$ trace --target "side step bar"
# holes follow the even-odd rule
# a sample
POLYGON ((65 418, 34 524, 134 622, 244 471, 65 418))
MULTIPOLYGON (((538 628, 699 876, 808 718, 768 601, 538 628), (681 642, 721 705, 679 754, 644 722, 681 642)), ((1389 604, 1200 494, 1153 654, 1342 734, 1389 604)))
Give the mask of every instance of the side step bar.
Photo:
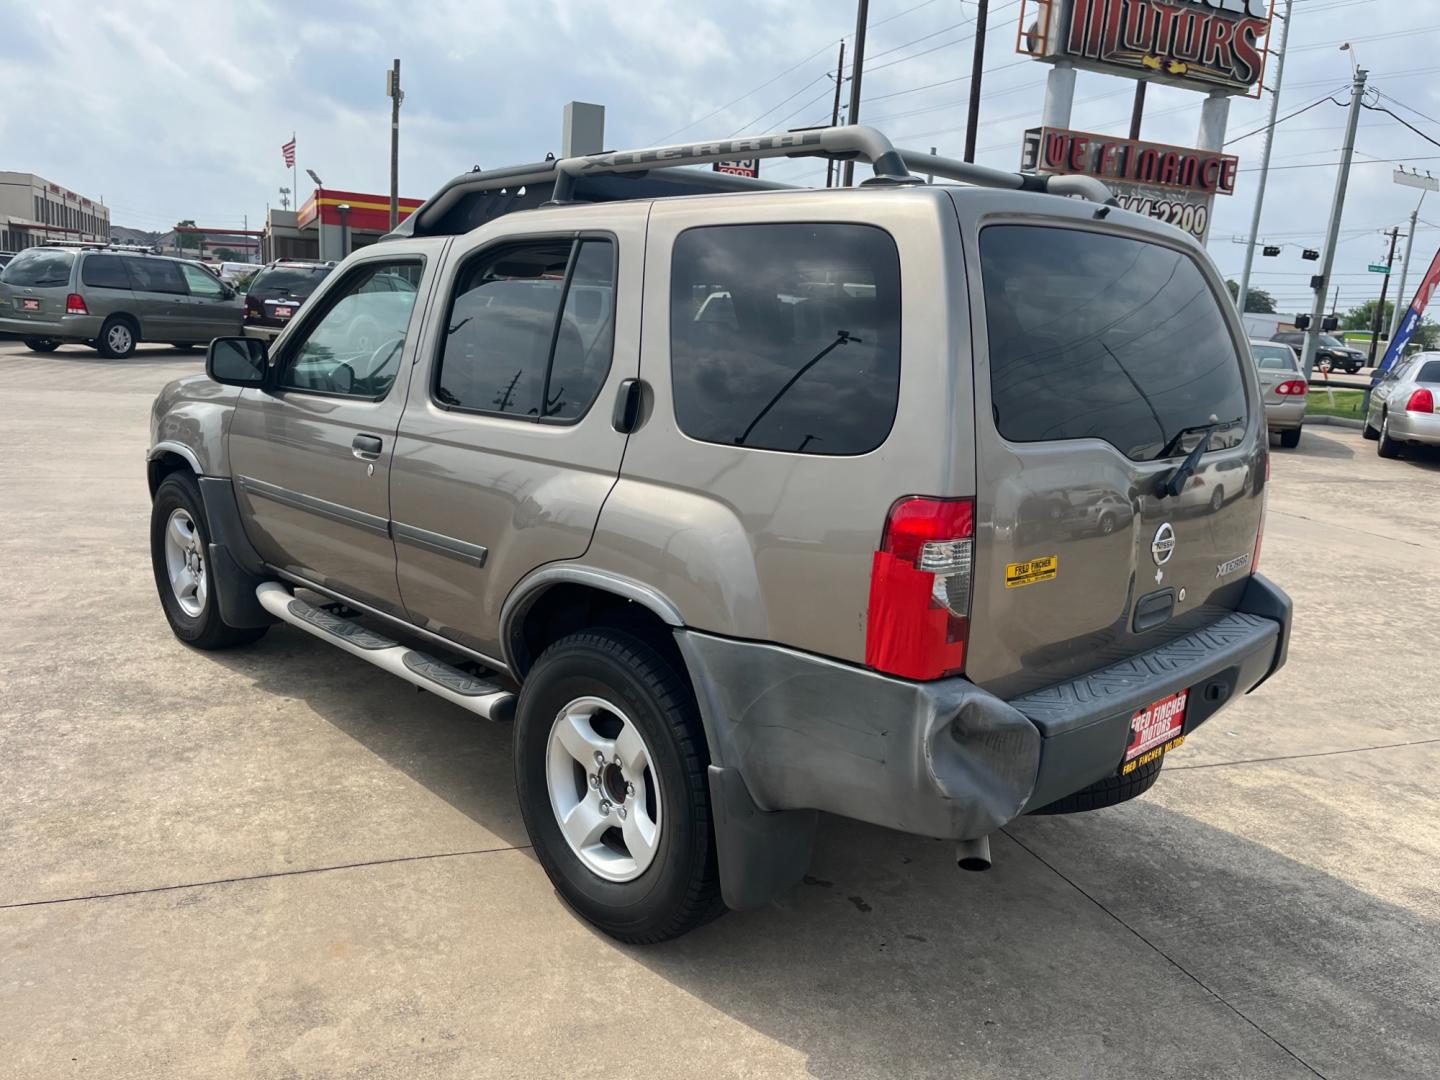
POLYGON ((264 582, 256 588, 258 602, 275 617, 479 716, 498 721, 513 719, 516 695, 496 684, 474 676, 433 657, 396 642, 345 618, 296 598, 287 587, 277 582, 264 582))

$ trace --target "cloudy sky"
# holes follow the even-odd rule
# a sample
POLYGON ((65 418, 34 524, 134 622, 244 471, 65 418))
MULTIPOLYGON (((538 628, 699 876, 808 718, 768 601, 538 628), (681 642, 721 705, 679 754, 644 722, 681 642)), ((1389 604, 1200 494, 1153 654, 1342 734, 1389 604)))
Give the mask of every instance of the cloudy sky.
MULTIPOLYGON (((336 188, 378 192, 388 190, 388 110, 383 71, 400 56, 407 96, 402 117, 401 194, 422 198, 459 170, 533 160, 558 149, 562 105, 573 98, 608 107, 607 143, 614 148, 815 124, 828 119, 837 44, 854 30, 850 0, 529 0, 519 3, 300 0, 227 4, 182 0, 0 0, 0 168, 31 171, 110 204, 115 224, 162 229, 185 217, 218 227, 258 221, 289 179, 279 146, 297 132, 302 180, 308 166, 336 188)), ((1364 113, 1336 268, 1342 308, 1377 289, 1365 265, 1384 255, 1381 230, 1406 220, 1418 194, 1392 184, 1393 162, 1440 171, 1440 0, 1297 0, 1281 115, 1347 88, 1351 61, 1336 46, 1348 38, 1383 98, 1374 100, 1420 130, 1418 135, 1382 111, 1364 113)), ((958 155, 962 151, 975 0, 873 0, 862 118, 879 125, 899 143, 958 155)), ((1320 246, 1343 136, 1344 110, 1325 102, 1281 126, 1262 235, 1291 245, 1280 259, 1261 260, 1255 281, 1292 310, 1302 305, 1313 264, 1300 261, 1299 246, 1320 246)), ((1038 123, 1046 68, 1013 52, 1021 0, 992 0, 979 161, 1016 168, 1023 130, 1038 123)), ((1225 272, 1238 276, 1251 209, 1263 137, 1256 134, 1229 147, 1242 158, 1239 192, 1219 201, 1210 250, 1225 272)), ((1133 83, 1082 73, 1073 128, 1124 135, 1133 83)), ((1193 146, 1199 119, 1201 95, 1162 87, 1151 91, 1144 137, 1193 146)), ((1265 124, 1269 96, 1262 102, 1238 99, 1231 111, 1231 138, 1265 124)), ((766 167, 772 178, 811 182, 825 167, 801 161, 766 167)), ((1440 226, 1426 224, 1417 233, 1416 262, 1425 261, 1440 243, 1440 226)), ((1431 196, 1421 217, 1440 223, 1440 196, 1431 196)))

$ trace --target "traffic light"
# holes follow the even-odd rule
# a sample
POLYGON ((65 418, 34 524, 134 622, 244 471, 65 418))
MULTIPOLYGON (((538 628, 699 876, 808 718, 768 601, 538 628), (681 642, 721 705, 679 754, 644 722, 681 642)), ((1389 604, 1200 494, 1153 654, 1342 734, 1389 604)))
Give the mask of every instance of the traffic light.
POLYGON ((1318 261, 1320 258, 1320 253, 1314 249, 1304 249, 1302 252, 1302 259, 1309 261, 1318 261))
POLYGON ((1310 328, 1311 322, 1311 317, 1307 314, 1297 314, 1294 321, 1297 330, 1306 331, 1310 328))
POLYGON ((1263 255, 1266 257, 1278 257, 1281 253, 1281 248, 1278 246, 1272 245, 1268 245, 1263 248, 1263 255))
POLYGON ((1339 319, 1338 315, 1332 314, 1325 317, 1322 322, 1322 331, 1328 333, 1336 331, 1339 327, 1339 319))

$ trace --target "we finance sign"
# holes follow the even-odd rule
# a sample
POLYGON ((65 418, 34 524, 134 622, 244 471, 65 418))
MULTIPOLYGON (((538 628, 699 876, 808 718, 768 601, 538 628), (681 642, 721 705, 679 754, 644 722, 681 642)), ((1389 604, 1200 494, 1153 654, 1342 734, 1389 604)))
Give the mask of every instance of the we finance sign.
POLYGON ((1270 0, 1027 0, 1022 17, 1022 50, 1047 60, 1067 59, 1084 68, 1141 77, 1200 90, 1221 89, 1242 94, 1258 88, 1266 61, 1271 20, 1270 0))

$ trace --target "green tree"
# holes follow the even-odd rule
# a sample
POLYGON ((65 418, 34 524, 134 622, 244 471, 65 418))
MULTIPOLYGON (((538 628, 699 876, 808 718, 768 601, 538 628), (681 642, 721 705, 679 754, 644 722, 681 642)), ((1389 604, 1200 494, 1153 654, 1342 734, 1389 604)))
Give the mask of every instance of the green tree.
POLYGON ((222 261, 241 261, 243 257, 239 252, 227 247, 221 247, 214 249, 213 254, 216 259, 222 261))
POLYGON ((1419 345, 1424 351, 1435 351, 1440 348, 1440 325, 1427 319, 1422 319, 1416 328, 1411 340, 1412 345, 1419 345))
MULTIPOLYGON (((1373 331, 1378 300, 1371 300, 1346 312, 1341 321, 1341 328, 1345 330, 1373 331)), ((1382 315, 1381 330, 1382 334, 1388 334, 1390 324, 1394 310, 1394 304, 1386 299, 1382 315)))
POLYGON ((177 231, 176 237, 177 247, 183 255, 188 244, 193 240, 198 254, 200 246, 200 238, 198 234, 187 233, 179 230, 187 228, 195 228, 196 222, 192 219, 185 219, 178 222, 175 227, 177 231))
MULTIPOLYGON (((1246 313, 1267 314, 1276 314, 1275 302, 1272 295, 1266 291, 1252 286, 1247 293, 1246 304, 1246 313)), ((1235 280, 1227 280, 1226 285, 1233 301, 1238 302, 1239 286, 1235 280)))

